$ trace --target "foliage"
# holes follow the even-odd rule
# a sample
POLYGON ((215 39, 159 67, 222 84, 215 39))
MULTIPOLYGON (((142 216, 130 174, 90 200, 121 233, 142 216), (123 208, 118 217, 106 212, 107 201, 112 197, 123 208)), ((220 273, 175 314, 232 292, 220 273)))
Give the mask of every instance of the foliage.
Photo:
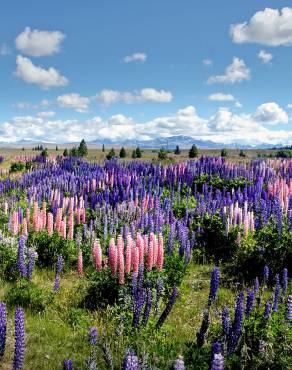
POLYGON ((227 157, 228 156, 228 152, 226 148, 222 148, 221 153, 221 157, 227 157))
POLYGON ((194 144, 189 151, 189 158, 196 158, 198 155, 198 150, 195 144, 194 144))
POLYGON ((177 145, 174 151, 174 154, 177 155, 181 154, 181 151, 178 145, 177 145))
POLYGON ((120 151, 119 156, 121 158, 125 158, 127 154, 125 149, 123 146, 120 151))
POLYGON ((167 158, 167 151, 163 148, 161 148, 158 153, 158 159, 161 160, 166 160, 167 158))
POLYGON ((10 172, 14 172, 23 171, 25 168, 25 164, 22 162, 13 162, 10 167, 10 172))
POLYGON ((116 157, 116 156, 114 148, 112 148, 106 156, 107 160, 110 160, 116 157))

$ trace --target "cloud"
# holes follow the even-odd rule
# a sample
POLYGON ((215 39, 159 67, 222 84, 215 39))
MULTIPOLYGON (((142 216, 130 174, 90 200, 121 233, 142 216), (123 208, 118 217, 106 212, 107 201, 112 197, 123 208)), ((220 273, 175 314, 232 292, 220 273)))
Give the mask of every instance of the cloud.
POLYGON ((138 53, 134 53, 131 55, 126 56, 123 58, 123 62, 125 63, 138 62, 145 62, 147 58, 147 55, 145 53, 137 52, 138 53))
POLYGON ((273 58, 273 54, 270 53, 265 51, 266 50, 261 50, 257 55, 260 60, 264 63, 269 63, 273 58))
POLYGON ((208 78, 207 82, 208 84, 219 83, 233 84, 237 82, 240 82, 250 80, 251 76, 250 75, 250 70, 246 67, 245 63, 242 59, 235 57, 234 56, 232 63, 225 69, 225 73, 222 75, 212 76, 208 78))
POLYGON ((4 43, 1 45, 0 46, 0 56, 6 56, 12 53, 11 52, 11 51, 9 47, 4 43))
POLYGON ((269 46, 290 45, 292 44, 292 8, 284 7, 282 10, 266 8, 262 11, 256 12, 249 21, 232 25, 231 24, 230 32, 233 42, 238 43, 256 43, 269 46))
POLYGON ((218 93, 214 93, 208 96, 208 100, 214 101, 225 102, 231 102, 235 101, 235 100, 234 96, 230 94, 218 93))
POLYGON ((292 104, 287 104, 287 108, 290 109, 292 109, 292 104))
POLYGON ((31 56, 36 57, 52 55, 60 51, 61 44, 65 37, 63 33, 59 31, 41 31, 36 29, 32 30, 28 27, 26 27, 23 32, 22 32, 16 37, 15 42, 16 48, 22 53, 31 56))
POLYGON ((51 67, 49 69, 45 69, 41 67, 34 65, 29 58, 24 57, 18 54, 16 61, 16 68, 15 75, 20 78, 24 81, 31 84, 35 84, 44 89, 49 89, 53 87, 67 86, 69 82, 67 78, 63 76, 55 69, 51 67))
POLYGON ((50 101, 46 99, 44 99, 39 102, 40 103, 34 104, 32 104, 28 102, 24 101, 23 101, 13 104, 12 105, 13 108, 25 110, 31 109, 35 109, 46 108, 50 105, 50 101))
POLYGON ((122 92, 115 90, 105 89, 100 92, 96 97, 103 105, 107 106, 111 105, 115 103, 121 102, 129 104, 134 103, 150 102, 161 103, 168 103, 172 101, 173 97, 171 92, 163 90, 157 90, 153 88, 144 88, 139 92, 134 94, 129 92, 122 92))
POLYGON ((287 112, 282 109, 278 104, 274 102, 269 102, 271 103, 266 103, 261 105, 257 107, 256 111, 253 115, 253 119, 258 122, 265 123, 273 124, 284 123, 288 123, 288 116, 287 112))
POLYGON ((275 127, 271 129, 269 125, 287 122, 286 113, 275 102, 260 105, 254 112, 250 113, 235 114, 227 108, 219 108, 215 115, 207 118, 200 117, 194 106, 188 106, 168 115, 159 116, 151 120, 140 122, 121 114, 114 115, 105 120, 98 116, 88 120, 83 121, 75 119, 69 120, 62 120, 50 117, 41 116, 18 116, 0 124, 0 142, 14 142, 24 139, 37 141, 60 142, 77 142, 83 138, 87 141, 92 141, 96 139, 109 140, 119 143, 125 140, 148 140, 179 135, 189 136, 195 139, 206 140, 228 144, 233 143, 257 145, 263 143, 275 144, 280 143, 284 145, 291 143, 292 137, 292 129, 285 130, 275 127))
POLYGON ((45 119, 49 118, 54 117, 56 113, 53 111, 45 111, 41 112, 38 112, 37 116, 40 118, 44 118, 45 119))
POLYGON ((213 61, 209 59, 205 59, 202 61, 203 65, 208 66, 212 66, 213 65, 213 61))
POLYGON ((70 108, 80 113, 83 113, 88 111, 90 102, 90 98, 81 96, 77 93, 68 93, 70 94, 65 94, 57 97, 57 101, 59 106, 63 108, 70 108))

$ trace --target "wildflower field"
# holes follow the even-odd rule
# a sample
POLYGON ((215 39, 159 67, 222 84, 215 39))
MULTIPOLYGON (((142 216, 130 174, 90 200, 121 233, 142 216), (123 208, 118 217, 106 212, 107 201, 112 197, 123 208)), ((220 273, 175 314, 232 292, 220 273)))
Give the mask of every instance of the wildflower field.
POLYGON ((292 268, 292 159, 258 159, 236 163, 220 156, 206 156, 175 163, 154 162, 142 160, 106 160, 100 163, 79 158, 59 156, 42 160, 29 157, 21 159, 25 164, 12 175, 8 171, 1 173, 0 186, 0 369, 24 369, 128 369, 213 369, 292 369, 292 287, 290 277, 292 268))

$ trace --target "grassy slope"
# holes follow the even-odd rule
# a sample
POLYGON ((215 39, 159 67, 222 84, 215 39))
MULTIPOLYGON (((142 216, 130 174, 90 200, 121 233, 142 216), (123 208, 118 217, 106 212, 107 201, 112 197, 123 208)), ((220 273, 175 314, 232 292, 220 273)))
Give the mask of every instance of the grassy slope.
MULTIPOLYGON (((26 337, 25 370, 43 369, 60 369, 65 358, 72 358, 76 366, 82 367, 85 359, 89 354, 87 331, 89 325, 97 326, 100 338, 105 336, 115 357, 122 359, 124 346, 137 346, 141 351, 146 350, 155 361, 155 353, 164 358, 166 363, 162 364, 157 360, 158 367, 163 369, 166 364, 170 365, 172 360, 185 349, 185 343, 195 339, 195 335, 200 325, 202 312, 206 305, 209 289, 210 266, 204 266, 192 265, 179 290, 180 295, 171 314, 162 329, 159 333, 152 332, 154 321, 150 322, 148 328, 139 333, 132 332, 127 335, 116 336, 114 323, 115 311, 112 307, 105 311, 98 311, 91 313, 84 310, 75 312, 69 307, 76 307, 80 297, 85 281, 76 277, 75 273, 68 273, 61 279, 61 290, 43 314, 33 314, 27 309, 25 313, 26 337)), ((9 369, 12 362, 14 341, 13 336, 13 311, 9 311, 9 316, 7 349, 2 365, 2 369, 9 369)), ((54 277, 52 271, 35 271, 33 280, 37 285, 48 291, 52 288, 54 277)), ((213 320, 219 319, 215 308, 234 300, 232 292, 221 288, 218 301, 214 308, 213 320)), ((11 284, 3 283, 0 289, 0 299, 3 300, 5 292, 11 284)), ((105 368, 100 350, 98 354, 100 369, 105 368)))

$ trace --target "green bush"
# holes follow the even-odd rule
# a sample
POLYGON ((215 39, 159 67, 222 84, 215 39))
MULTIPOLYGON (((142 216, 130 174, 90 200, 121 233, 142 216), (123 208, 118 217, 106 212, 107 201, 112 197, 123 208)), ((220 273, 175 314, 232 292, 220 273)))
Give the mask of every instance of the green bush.
POLYGON ((17 274, 16 268, 17 254, 17 248, 10 245, 6 245, 2 243, 0 243, 0 276, 2 279, 9 280, 13 280, 17 274))
POLYGON ((14 172, 23 171, 25 168, 25 164, 21 162, 15 162, 11 164, 10 168, 10 172, 14 172))

